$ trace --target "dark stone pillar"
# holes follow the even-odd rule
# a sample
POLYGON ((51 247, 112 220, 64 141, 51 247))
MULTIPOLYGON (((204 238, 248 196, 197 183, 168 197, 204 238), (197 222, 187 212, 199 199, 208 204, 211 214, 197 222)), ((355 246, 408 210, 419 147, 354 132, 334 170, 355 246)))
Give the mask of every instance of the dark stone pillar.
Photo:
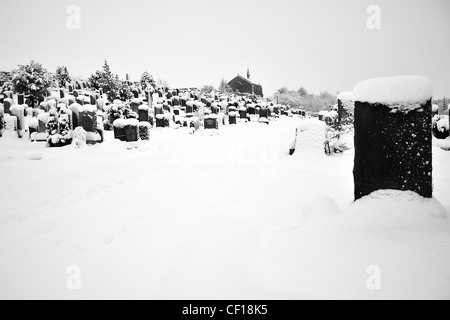
POLYGON ((414 110, 407 113, 401 112, 391 113, 392 109, 385 105, 355 102, 355 151, 354 168, 355 200, 359 199, 370 194, 376 190, 391 189, 406 191, 413 191, 426 198, 432 198, 432 157, 431 116, 431 100, 421 106, 421 110, 414 110))

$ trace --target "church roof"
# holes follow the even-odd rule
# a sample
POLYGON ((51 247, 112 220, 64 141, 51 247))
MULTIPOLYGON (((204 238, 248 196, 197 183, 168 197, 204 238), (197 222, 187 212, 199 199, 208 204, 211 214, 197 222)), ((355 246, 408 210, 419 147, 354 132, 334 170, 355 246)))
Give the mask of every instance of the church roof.
POLYGON ((238 79, 242 80, 253 85, 255 85, 262 86, 259 84, 255 83, 248 79, 238 74, 235 78, 234 78, 229 82, 230 84, 233 80, 238 79))

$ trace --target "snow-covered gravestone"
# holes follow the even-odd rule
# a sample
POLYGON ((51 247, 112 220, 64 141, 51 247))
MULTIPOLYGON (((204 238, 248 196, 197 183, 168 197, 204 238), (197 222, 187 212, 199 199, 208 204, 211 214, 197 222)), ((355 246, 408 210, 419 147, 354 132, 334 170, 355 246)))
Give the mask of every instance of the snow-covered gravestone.
POLYGON ((37 127, 37 132, 31 134, 31 140, 34 141, 47 141, 48 137, 47 128, 47 124, 49 120, 51 114, 43 112, 37 115, 38 122, 37 127))
POLYGON ((79 126, 80 110, 82 107, 80 104, 76 103, 69 105, 69 110, 72 111, 72 128, 76 128, 79 126))
POLYGON ((116 119, 113 123, 114 134, 114 138, 119 140, 122 141, 126 141, 125 126, 125 119, 116 119))
POLYGON ((243 106, 241 106, 239 110, 239 118, 243 120, 246 120, 247 118, 247 107, 243 106))
POLYGON ((24 105, 13 105, 10 110, 11 114, 17 118, 17 133, 19 138, 22 138, 25 134, 25 109, 24 105))
POLYGON ((125 123, 124 130, 125 128, 125 133, 126 141, 129 142, 133 142, 138 141, 139 137, 139 122, 135 119, 126 119, 124 125, 125 123))
POLYGON ((138 112, 139 122, 149 122, 149 109, 148 105, 140 105, 138 108, 138 112))
POLYGON ((83 105, 79 110, 79 125, 87 132, 86 139, 87 144, 94 144, 102 141, 101 135, 97 131, 97 105, 83 105))
POLYGON ((218 129, 218 120, 217 115, 213 114, 211 115, 205 116, 204 121, 204 128, 207 129, 218 129))
POLYGON ((186 109, 185 114, 186 112, 186 117, 191 117, 193 116, 194 108, 193 109, 194 105, 194 101, 187 101, 185 104, 186 109))
POLYGON ((137 98, 132 99, 130 105, 131 110, 134 112, 138 113, 139 107, 141 104, 141 100, 136 97, 137 98))
POLYGON ((402 76, 367 80, 356 85, 353 91, 353 96, 355 103, 355 154, 354 167, 355 201, 376 191, 391 189, 395 190, 412 191, 426 198, 432 198, 432 155, 431 118, 431 101, 433 90, 431 82, 426 78, 418 76, 402 76))
POLYGON ((231 105, 228 109, 228 121, 229 125, 233 125, 237 124, 237 119, 238 113, 237 115, 236 107, 232 106, 231 105))
POLYGON ((258 122, 263 123, 269 124, 270 110, 267 108, 261 108, 259 111, 259 118, 258 122))
POLYGON ((10 113, 10 109, 13 104, 13 100, 10 98, 6 98, 3 103, 4 107, 4 112, 5 114, 9 114, 10 113))

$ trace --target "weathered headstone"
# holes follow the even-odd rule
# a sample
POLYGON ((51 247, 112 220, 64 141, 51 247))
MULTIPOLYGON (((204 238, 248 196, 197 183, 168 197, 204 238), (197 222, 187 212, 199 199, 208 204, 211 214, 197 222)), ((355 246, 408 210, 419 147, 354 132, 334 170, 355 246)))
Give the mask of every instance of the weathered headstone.
POLYGON ((237 124, 237 115, 236 111, 230 111, 228 114, 228 121, 229 125, 232 125, 237 124))
POLYGON ((5 97, 5 99, 8 98, 12 100, 13 100, 14 94, 14 92, 12 91, 4 91, 3 94, 5 97))
POLYGON ((204 128, 207 129, 218 129, 218 120, 216 115, 207 115, 209 116, 205 116, 204 121, 204 128))
POLYGON ((79 126, 80 126, 87 132, 97 132, 97 118, 96 113, 97 109, 96 106, 92 105, 83 105, 79 110, 79 126))
POLYGON ((11 98, 6 98, 3 103, 4 107, 4 113, 6 114, 10 114, 10 109, 13 104, 13 99, 11 98))
POLYGON ((14 134, 17 134, 17 117, 9 114, 5 114, 4 120, 5 122, 5 131, 12 132, 14 132, 14 134))
POLYGON ((158 128, 160 127, 163 128, 165 127, 165 119, 164 114, 156 114, 155 119, 157 129, 158 128))
POLYGON ((10 110, 12 116, 15 116, 17 119, 17 128, 16 126, 17 133, 19 138, 22 138, 25 134, 25 109, 24 105, 13 105, 10 110))
POLYGON ((431 108, 432 86, 430 81, 424 77, 414 76, 404 76, 400 77, 381 78, 364 81, 355 86, 353 93, 355 101, 355 153, 354 168, 355 200, 368 195, 375 191, 390 189, 405 191, 412 191, 426 198, 432 198, 432 163, 431 108))
POLYGON ((259 111, 259 118, 258 120, 259 122, 269 124, 270 110, 267 108, 261 108, 259 111))
POLYGON ((243 106, 244 107, 240 107, 239 111, 239 115, 240 119, 247 119, 247 108, 243 106))
POLYGON ((73 104, 69 106, 69 110, 72 111, 72 128, 74 129, 80 126, 80 110, 82 107, 80 104, 76 103, 73 104))
POLYGON ((124 119, 116 119, 113 124, 114 136, 114 138, 122 141, 126 141, 125 124, 126 120, 124 119))
POLYGON ((125 128, 125 133, 126 141, 129 142, 133 142, 138 141, 139 137, 139 122, 135 119, 128 119, 126 120, 125 121, 125 125, 124 130, 125 128))
POLYGON ((132 111, 137 113, 138 111, 138 109, 141 104, 141 100, 137 98, 135 98, 131 100, 130 107, 132 111))
POLYGON ((185 105, 186 109, 186 116, 188 117, 193 116, 193 111, 194 113, 193 106, 194 105, 193 101, 187 101, 185 105))
POLYGON ((104 99, 103 98, 98 98, 100 99, 97 99, 96 103, 98 111, 99 110, 103 110, 101 111, 105 110, 105 106, 106 104, 104 99))
POLYGON ((146 105, 140 105, 138 108, 138 114, 139 122, 149 122, 149 107, 146 105))
POLYGON ((23 105, 25 101, 25 97, 24 94, 17 94, 17 104, 19 105, 23 105))
POLYGON ((40 113, 38 116, 38 132, 32 140, 41 141, 46 141, 48 137, 47 128, 47 123, 50 117, 50 114, 48 113, 40 113))

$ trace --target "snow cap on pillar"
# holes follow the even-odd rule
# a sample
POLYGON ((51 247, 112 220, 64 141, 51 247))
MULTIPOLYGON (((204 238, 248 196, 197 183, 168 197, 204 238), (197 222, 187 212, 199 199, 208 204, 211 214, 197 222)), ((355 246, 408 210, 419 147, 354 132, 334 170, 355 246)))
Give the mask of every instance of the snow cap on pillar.
POLYGON ((353 94, 355 101, 382 104, 389 106, 400 104, 411 104, 424 103, 431 99, 433 95, 433 87, 431 82, 428 78, 421 76, 396 76, 392 77, 388 77, 376 78, 360 82, 354 87, 353 94))

